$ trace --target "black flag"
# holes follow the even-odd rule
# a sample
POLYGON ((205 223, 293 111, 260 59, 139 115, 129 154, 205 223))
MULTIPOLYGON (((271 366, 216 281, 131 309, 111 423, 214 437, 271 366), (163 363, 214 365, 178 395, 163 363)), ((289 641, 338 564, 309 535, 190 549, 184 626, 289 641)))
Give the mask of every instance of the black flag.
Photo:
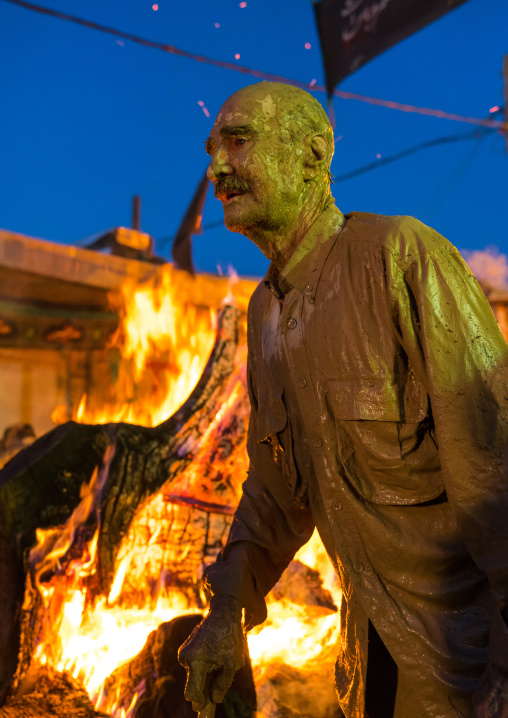
POLYGON ((191 274, 195 273, 192 256, 192 234, 202 234, 202 214, 208 188, 210 183, 205 172, 190 203, 175 237, 172 246, 172 256, 176 266, 187 271, 191 274))
POLYGON ((461 4, 467 0, 321 0, 314 5, 324 64, 327 88, 330 96, 337 84, 373 58, 403 39, 461 4))

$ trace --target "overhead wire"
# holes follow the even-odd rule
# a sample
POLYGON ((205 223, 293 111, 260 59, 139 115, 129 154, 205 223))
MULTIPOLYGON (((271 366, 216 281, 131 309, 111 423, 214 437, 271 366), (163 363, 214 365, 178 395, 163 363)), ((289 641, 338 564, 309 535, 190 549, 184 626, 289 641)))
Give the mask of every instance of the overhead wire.
MULTIPOLYGON (((98 23, 22 0, 1 0, 36 12, 57 18, 118 37, 125 39, 138 44, 196 61, 248 75, 261 79, 289 84, 315 92, 327 92, 327 88, 320 85, 307 83, 243 66, 230 62, 219 60, 177 48, 176 46, 151 40, 98 23)), ((470 117, 447 112, 440 110, 428 108, 371 97, 365 95, 334 89, 331 94, 342 99, 354 100, 394 110, 417 114, 502 130, 506 130, 506 122, 497 120, 470 117)))
POLYGON ((480 137, 478 142, 472 146, 467 154, 459 160, 455 167, 446 175, 440 179, 436 187, 414 210, 414 216, 420 217, 422 221, 429 222, 443 207, 453 194, 469 169, 473 163, 481 147, 481 141, 487 136, 487 132, 480 137))
POLYGON ((333 183, 336 184, 353 178, 364 173, 371 171, 404 158, 422 150, 435 146, 467 140, 478 139, 482 139, 492 128, 488 128, 483 130, 475 130, 471 133, 450 135, 437 138, 417 144, 399 152, 377 160, 348 172, 338 176, 334 176, 333 183))

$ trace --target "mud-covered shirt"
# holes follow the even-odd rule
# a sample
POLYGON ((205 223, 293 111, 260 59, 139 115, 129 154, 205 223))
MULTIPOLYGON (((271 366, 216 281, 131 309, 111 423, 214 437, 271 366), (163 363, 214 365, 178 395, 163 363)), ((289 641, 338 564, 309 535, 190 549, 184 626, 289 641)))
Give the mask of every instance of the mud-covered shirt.
POLYGON ((209 591, 239 597, 251 626, 263 621, 266 615, 264 598, 300 546, 306 542, 316 526, 343 585, 342 638, 337 665, 337 690, 347 718, 362 718, 367 654, 367 618, 371 620, 398 666, 400 684, 410 685, 419 707, 398 701, 396 716, 444 717, 469 714, 472 692, 489 659, 508 667, 508 632, 500 614, 508 607, 508 484, 506 460, 507 420, 507 346, 484 294, 456 249, 435 231, 411 217, 390 217, 364 213, 342 214, 332 205, 316 221, 282 272, 272 265, 251 298, 248 317, 248 374, 251 414, 248 445, 250 468, 226 547, 204 578, 209 591))

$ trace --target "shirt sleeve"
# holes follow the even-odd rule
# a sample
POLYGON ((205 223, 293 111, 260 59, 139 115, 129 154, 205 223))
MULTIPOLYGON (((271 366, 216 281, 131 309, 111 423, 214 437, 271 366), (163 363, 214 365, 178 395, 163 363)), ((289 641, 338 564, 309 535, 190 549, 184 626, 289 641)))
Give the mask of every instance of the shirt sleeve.
POLYGON ((485 295, 456 249, 434 231, 415 221, 416 230, 411 241, 419 248, 405 268, 398 267, 395 275, 397 328, 400 333, 401 342, 428 392, 448 501, 458 520, 462 536, 475 563, 486 575, 504 621, 499 621, 490 648, 493 661, 508 668, 508 471, 506 451, 508 436, 508 348, 485 295))
POLYGON ((255 338, 255 319, 251 301, 248 320, 248 351, 247 374, 251 411, 247 444, 250 466, 239 505, 235 513, 226 546, 220 553, 216 562, 205 571, 203 585, 208 595, 230 595, 239 599, 246 615, 246 627, 250 628, 264 621, 267 614, 264 598, 278 580, 298 549, 310 539, 314 529, 311 509, 295 502, 285 474, 276 458, 284 453, 278 435, 274 434, 263 441, 258 440, 260 434, 258 430, 259 414, 257 383, 257 353, 262 350, 255 338))

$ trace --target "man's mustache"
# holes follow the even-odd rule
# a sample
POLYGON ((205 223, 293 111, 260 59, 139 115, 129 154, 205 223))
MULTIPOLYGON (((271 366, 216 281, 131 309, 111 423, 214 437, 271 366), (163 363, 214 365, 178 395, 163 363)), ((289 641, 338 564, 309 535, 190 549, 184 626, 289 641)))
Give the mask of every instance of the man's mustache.
POLYGON ((214 194, 216 198, 226 197, 233 192, 245 193, 250 191, 250 186, 246 180, 233 175, 234 176, 228 176, 218 180, 214 187, 214 194))

